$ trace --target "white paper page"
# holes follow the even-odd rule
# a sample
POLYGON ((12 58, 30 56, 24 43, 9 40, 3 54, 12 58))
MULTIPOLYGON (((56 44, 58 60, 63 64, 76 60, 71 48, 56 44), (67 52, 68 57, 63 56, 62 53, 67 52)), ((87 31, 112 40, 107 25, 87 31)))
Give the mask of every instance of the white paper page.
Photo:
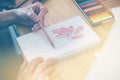
POLYGON ((83 51, 84 50, 92 47, 100 42, 100 39, 92 29, 78 16, 73 18, 62 22, 48 27, 47 26, 46 30, 53 42, 56 48, 53 48, 42 31, 40 29, 39 31, 34 33, 34 32, 28 34, 20 37, 17 39, 20 46, 22 50, 25 57, 30 61, 35 58, 40 56, 43 57, 47 58, 48 57, 61 58, 65 58, 65 57, 74 55, 75 51, 79 49, 79 51, 83 51))
POLYGON ((85 80, 120 80, 120 7, 118 8, 116 8, 112 9, 112 11, 115 17, 116 21, 115 23, 114 23, 109 36, 106 42, 99 54, 100 54, 97 58, 96 62, 94 64, 86 77, 85 80))
POLYGON ((44 35, 42 31, 37 31, 39 32, 31 33, 30 33, 21 37, 17 38, 18 44, 19 42, 20 47, 23 52, 23 54, 25 57, 26 58, 30 61, 32 59, 36 57, 38 57, 38 55, 41 56, 45 55, 44 56, 46 55, 42 53, 48 53, 49 51, 53 51, 54 49, 51 45, 47 39, 44 35))

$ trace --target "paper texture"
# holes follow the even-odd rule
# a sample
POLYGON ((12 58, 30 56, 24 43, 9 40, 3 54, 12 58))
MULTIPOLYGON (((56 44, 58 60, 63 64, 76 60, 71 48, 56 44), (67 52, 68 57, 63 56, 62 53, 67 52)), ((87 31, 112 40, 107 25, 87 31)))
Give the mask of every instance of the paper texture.
POLYGON ((84 79, 87 80, 120 80, 120 35, 119 37, 120 31, 120 7, 116 8, 113 8, 112 11, 115 17, 115 21, 116 20, 112 26, 112 28, 108 38, 102 49, 99 54, 100 54, 97 58, 97 59, 93 66, 89 72, 86 78, 84 79))
POLYGON ((50 37, 54 44, 56 48, 53 48, 49 42, 46 37, 43 33, 42 30, 40 30, 37 32, 33 32, 20 37, 17 40, 23 52, 23 54, 28 61, 30 61, 35 58, 40 56, 45 58, 49 57, 53 57, 57 59, 65 59, 66 57, 70 57, 74 55, 75 55, 76 52, 85 50, 94 46, 100 42, 100 39, 92 29, 83 21, 81 17, 78 16, 73 18, 54 25, 50 26, 46 28, 45 28, 50 37))

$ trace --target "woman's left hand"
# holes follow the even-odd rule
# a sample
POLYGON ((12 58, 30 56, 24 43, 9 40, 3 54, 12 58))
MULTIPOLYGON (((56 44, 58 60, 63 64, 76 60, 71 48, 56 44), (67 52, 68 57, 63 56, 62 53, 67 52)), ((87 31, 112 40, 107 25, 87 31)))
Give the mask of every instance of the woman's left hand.
POLYGON ((18 77, 18 79, 16 80, 49 80, 49 76, 50 74, 53 70, 53 65, 52 67, 53 61, 53 59, 49 59, 45 60, 42 58, 39 58, 35 59, 29 63, 26 61, 25 60, 22 66, 21 65, 20 71, 18 77))

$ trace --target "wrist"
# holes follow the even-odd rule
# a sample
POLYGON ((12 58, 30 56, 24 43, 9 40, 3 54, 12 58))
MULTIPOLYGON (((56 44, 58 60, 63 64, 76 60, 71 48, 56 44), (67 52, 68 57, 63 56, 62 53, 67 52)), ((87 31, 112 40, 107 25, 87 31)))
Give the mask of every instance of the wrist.
POLYGON ((15 12, 14 14, 14 10, 6 10, 8 11, 4 11, 0 13, 0 28, 3 28, 11 25, 16 23, 17 22, 15 12))
POLYGON ((11 10, 11 15, 13 18, 13 22, 16 23, 18 22, 17 11, 16 10, 18 9, 15 9, 11 10))

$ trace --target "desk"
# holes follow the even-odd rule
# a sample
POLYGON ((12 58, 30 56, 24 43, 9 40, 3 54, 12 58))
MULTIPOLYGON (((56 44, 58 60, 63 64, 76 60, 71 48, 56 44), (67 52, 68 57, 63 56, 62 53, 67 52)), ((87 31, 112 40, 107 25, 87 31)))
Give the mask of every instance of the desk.
MULTIPOLYGON (((91 26, 83 16, 77 7, 72 0, 48 0, 45 4, 45 5, 49 10, 49 12, 46 17, 46 22, 47 24, 45 25, 51 25, 59 22, 73 17, 78 15, 82 17, 89 25, 100 37, 102 39, 102 43, 97 47, 84 53, 84 54, 79 55, 66 60, 56 64, 55 67, 55 69, 51 75, 51 80, 83 80, 88 72, 92 65, 96 59, 96 55, 95 53, 99 51, 101 48, 103 44, 106 39, 109 32, 111 28, 112 22, 111 22, 104 24, 98 25, 95 27, 91 26)), ((22 34, 28 33, 23 31, 25 29, 22 29, 22 34)))

